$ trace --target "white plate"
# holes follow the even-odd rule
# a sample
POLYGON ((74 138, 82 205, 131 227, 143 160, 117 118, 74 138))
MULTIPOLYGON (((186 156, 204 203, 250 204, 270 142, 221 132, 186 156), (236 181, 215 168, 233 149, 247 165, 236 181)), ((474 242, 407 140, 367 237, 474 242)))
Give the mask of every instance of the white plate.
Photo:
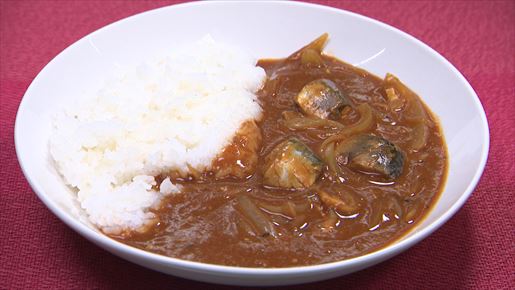
POLYGON ((447 60, 423 43, 401 31, 379 22, 353 13, 321 6, 294 2, 198 2, 166 7, 136 15, 109 25, 79 40, 57 56, 42 70, 29 87, 19 107, 15 130, 16 151, 25 176, 36 193, 52 212, 77 232, 101 247, 125 259, 162 272, 197 280, 218 283, 244 285, 277 285, 301 283, 326 279, 359 270, 387 259, 405 250, 426 237, 448 220, 464 203, 475 187, 485 166, 489 144, 489 133, 485 114, 477 96, 465 79, 447 60), (265 269, 230 267, 191 262, 157 255, 121 244, 101 234, 85 221, 84 214, 74 200, 73 194, 62 182, 50 162, 48 143, 51 126, 51 115, 61 108, 61 104, 100 86, 102 81, 119 66, 137 64, 155 54, 160 54, 177 45, 196 40, 209 33, 218 41, 234 44, 251 51, 257 57, 285 57, 324 32, 330 33, 330 41, 326 50, 344 60, 382 76, 387 72, 392 72, 421 96, 441 120, 450 158, 448 180, 441 198, 428 217, 403 239, 379 251, 352 259, 321 265, 275 269, 265 269))

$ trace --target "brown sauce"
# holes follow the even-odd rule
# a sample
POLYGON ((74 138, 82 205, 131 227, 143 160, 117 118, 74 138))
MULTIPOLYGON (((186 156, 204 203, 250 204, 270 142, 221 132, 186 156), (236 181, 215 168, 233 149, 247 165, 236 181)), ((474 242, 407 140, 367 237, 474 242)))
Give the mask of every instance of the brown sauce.
POLYGON ((216 173, 205 173, 202 178, 174 179, 185 187, 183 192, 168 198, 156 213, 160 222, 150 231, 123 238, 115 237, 122 242, 151 252, 182 259, 215 264, 249 267, 284 267, 325 263, 356 257, 385 247, 405 234, 424 217, 438 198, 445 181, 447 166, 447 155, 440 127, 429 110, 418 98, 410 100, 411 104, 401 104, 393 110, 386 91, 390 86, 382 79, 330 56, 322 55, 323 65, 305 66, 299 58, 276 60, 262 60, 257 64, 266 70, 268 79, 263 89, 258 93, 263 109, 263 118, 257 123, 261 134, 261 146, 250 145, 257 151, 257 158, 236 158, 237 154, 249 146, 244 134, 237 136, 215 163, 215 168, 242 168, 245 176, 227 174, 226 178, 217 178, 216 173), (277 144, 292 136, 298 138, 319 155, 322 142, 339 131, 329 128, 314 128, 294 131, 284 125, 283 111, 299 111, 293 99, 307 82, 322 78, 331 79, 351 100, 354 105, 343 110, 341 118, 336 121, 348 127, 357 122, 361 116, 356 108, 361 104, 369 104, 373 115, 373 124, 364 132, 388 139, 404 152, 405 160, 401 175, 393 180, 387 180, 342 166, 340 176, 331 175, 326 164, 314 187, 297 190, 274 188, 263 185, 264 159, 277 144), (261 234, 238 205, 238 196, 247 196, 263 216, 273 224, 274 234, 261 234), (349 211, 329 206, 332 197, 353 205, 354 209, 349 211), (413 112, 420 114, 425 119, 413 118, 413 112))

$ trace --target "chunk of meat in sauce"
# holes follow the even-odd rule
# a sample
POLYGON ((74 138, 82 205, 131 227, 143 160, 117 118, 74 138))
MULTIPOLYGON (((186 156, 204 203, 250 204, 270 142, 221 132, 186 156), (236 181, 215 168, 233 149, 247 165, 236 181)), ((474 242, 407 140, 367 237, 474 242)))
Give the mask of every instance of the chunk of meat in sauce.
POLYGON ((265 166, 263 183, 268 186, 287 188, 306 188, 314 184, 321 173, 323 164, 322 162, 309 147, 296 138, 291 138, 282 142, 275 147, 265 159, 265 166))
POLYGON ((339 150, 340 156, 347 159, 347 164, 351 169, 370 174, 379 175, 388 179, 394 179, 400 176, 403 170, 404 158, 404 153, 393 143, 381 137, 368 134, 360 134, 344 142, 343 148, 339 150))
POLYGON ((262 141, 262 137, 260 129, 255 122, 249 121, 244 123, 229 145, 225 147, 217 159, 213 162, 212 171, 218 180, 230 178, 235 179, 245 179, 253 175, 256 169, 258 161, 258 152, 261 146, 262 141))
POLYGON ((299 106, 303 113, 309 116, 315 116, 322 119, 337 119, 340 115, 341 109, 351 102, 342 94, 340 90, 334 82, 328 79, 317 79, 306 84, 295 98, 295 102, 299 106))

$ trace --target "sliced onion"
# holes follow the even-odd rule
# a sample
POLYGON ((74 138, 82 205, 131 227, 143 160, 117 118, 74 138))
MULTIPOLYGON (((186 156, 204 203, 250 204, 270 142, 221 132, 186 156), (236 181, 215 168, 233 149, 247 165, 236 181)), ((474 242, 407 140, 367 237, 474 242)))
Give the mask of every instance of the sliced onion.
POLYGON ((335 210, 330 209, 328 212, 328 213, 325 220, 320 224, 323 230, 330 230, 335 228, 339 220, 338 216, 337 215, 334 211, 335 210))
POLYGON ((339 168, 337 165, 336 161, 336 157, 334 147, 334 143, 331 143, 326 147, 322 153, 322 155, 328 166, 331 172, 335 173, 339 173, 339 168))
POLYGON ((282 114, 283 118, 288 121, 289 120, 297 118, 300 118, 304 116, 300 113, 295 111, 283 111, 282 114))
POLYGON ((277 239, 277 234, 273 224, 263 213, 250 199, 249 197, 239 194, 236 199, 237 201, 237 208, 241 214, 245 217, 259 236, 264 237, 269 235, 277 239))
POLYGON ((346 200, 337 197, 319 189, 316 191, 319 197, 323 204, 340 212, 346 215, 356 213, 359 207, 355 199, 351 195, 346 196, 346 200))
POLYGON ((404 99, 400 98, 394 88, 387 88, 385 91, 388 99, 388 103, 391 111, 397 112, 402 110, 405 102, 404 99))
POLYGON ((322 143, 321 148, 322 155, 325 159, 328 165, 330 170, 335 174, 339 173, 338 167, 336 163, 336 157, 345 151, 346 146, 346 142, 341 142, 351 136, 365 131, 371 128, 374 123, 374 118, 371 107, 367 104, 360 104, 356 109, 360 115, 360 119, 355 123, 343 129, 338 133, 328 138, 322 143), (336 147, 335 144, 339 142, 340 142, 336 147))
POLYGON ((394 213, 397 217, 398 218, 402 218, 403 214, 403 209, 401 205, 401 204, 396 196, 392 194, 389 194, 385 202, 386 208, 394 213))
POLYGON ((427 141, 429 137, 429 131, 427 125, 423 122, 418 122, 413 128, 411 136, 411 141, 410 145, 411 149, 415 150, 419 150, 423 148, 427 143, 427 141))
POLYGON ((301 52, 301 64, 309 67, 312 66, 320 67, 324 65, 323 59, 322 58, 320 52, 314 49, 308 48, 301 52))
POLYGON ((298 113, 289 111, 283 113, 284 120, 284 125, 291 129, 296 130, 323 128, 342 129, 346 127, 342 124, 336 121, 326 119, 322 119, 314 117, 305 117, 298 113))
POLYGON ((328 138, 322 143, 321 148, 322 154, 326 159, 325 161, 327 162, 330 170, 335 174, 339 173, 338 167, 336 163, 336 157, 345 151, 346 146, 346 142, 340 142, 355 134, 360 133, 367 130, 371 128, 373 124, 374 118, 371 107, 367 104, 360 104, 356 109, 360 115, 360 119, 356 123, 341 130, 339 133, 328 138), (336 141, 341 143, 335 146, 336 141))
POLYGON ((304 214, 310 207, 309 203, 305 202, 303 203, 297 204, 292 201, 288 201, 280 205, 275 205, 264 202, 259 202, 257 205, 261 208, 272 213, 281 215, 289 218, 294 219, 299 215, 304 214))
POLYGON ((368 214, 367 219, 369 230, 374 229, 379 226, 382 222, 382 217, 384 213, 383 205, 381 200, 380 199, 376 199, 372 201, 368 214))
POLYGON ((420 216, 424 207, 424 205, 422 201, 417 199, 418 200, 413 201, 411 205, 406 209, 406 213, 404 217, 404 221, 411 224, 412 223, 420 216))
POLYGON ((316 39, 310 43, 294 53, 287 58, 290 59, 297 59, 301 56, 302 52, 308 50, 312 50, 319 53, 319 54, 322 53, 323 49, 324 48, 329 36, 328 33, 324 33, 316 39))
POLYGON ((426 115, 425 111, 421 102, 418 98, 417 95, 401 82, 398 78, 391 74, 387 73, 384 80, 386 88, 393 88, 399 97, 405 100, 406 104, 403 110, 403 115, 407 120, 416 121, 425 119, 426 115))
POLYGON ((367 104, 360 104, 356 109, 360 115, 360 119, 355 123, 343 129, 338 133, 328 138, 322 143, 321 147, 324 148, 329 144, 334 142, 338 142, 344 140, 350 136, 367 130, 371 128, 373 124, 374 118, 371 107, 367 104))

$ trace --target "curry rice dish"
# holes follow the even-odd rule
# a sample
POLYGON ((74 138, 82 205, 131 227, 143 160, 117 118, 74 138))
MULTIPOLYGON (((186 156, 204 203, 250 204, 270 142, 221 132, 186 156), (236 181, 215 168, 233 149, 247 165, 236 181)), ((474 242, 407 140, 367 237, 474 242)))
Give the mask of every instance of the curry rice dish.
POLYGON ((426 215, 442 191, 447 171, 447 155, 443 135, 435 117, 418 96, 390 73, 383 79, 322 53, 328 36, 325 34, 285 59, 262 59, 256 64, 266 72, 266 81, 255 91, 261 112, 243 122, 231 139, 204 170, 191 169, 187 173, 168 168, 155 175, 154 191, 164 181, 174 185, 178 190, 164 196, 157 206, 147 208, 154 218, 143 230, 127 230, 110 233, 112 237, 126 244, 163 255, 189 260, 215 264, 249 267, 285 267, 326 263, 363 255, 386 246, 405 234, 426 215))

